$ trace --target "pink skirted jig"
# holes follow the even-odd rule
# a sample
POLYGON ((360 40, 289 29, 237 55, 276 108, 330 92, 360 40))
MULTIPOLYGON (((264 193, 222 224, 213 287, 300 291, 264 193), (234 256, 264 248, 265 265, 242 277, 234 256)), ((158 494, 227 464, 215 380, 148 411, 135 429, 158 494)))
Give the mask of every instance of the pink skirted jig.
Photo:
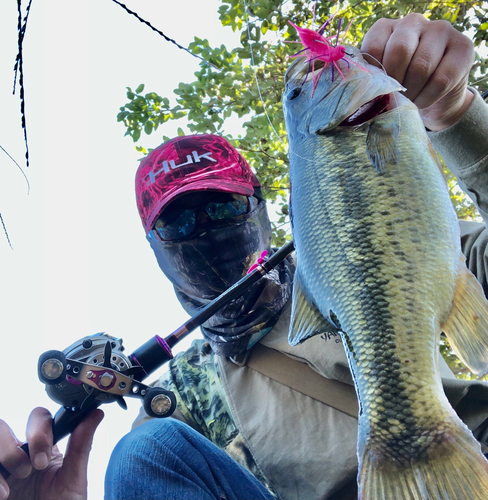
POLYGON ((352 19, 347 29, 339 41, 340 28, 342 20, 340 18, 338 33, 329 37, 324 37, 323 33, 328 24, 335 16, 332 16, 316 31, 306 28, 301 28, 290 21, 289 22, 297 31, 301 42, 295 42, 287 41, 287 43, 301 43, 304 48, 295 54, 288 57, 298 57, 304 55, 308 56, 309 67, 304 82, 305 83, 308 77, 311 67, 313 84, 312 93, 312 97, 321 75, 329 65, 331 65, 332 75, 332 82, 334 79, 334 65, 344 79, 345 77, 336 61, 342 60, 346 61, 349 69, 351 63, 357 66, 368 73, 367 69, 357 63, 347 56, 346 48, 341 45, 352 24, 352 19), (320 60, 326 63, 316 75, 314 67, 315 60, 320 60), (335 46, 330 42, 335 38, 335 46))
POLYGON ((260 256, 257 260, 255 264, 253 264, 247 272, 247 274, 249 274, 256 268, 261 264, 264 263, 265 259, 268 254, 268 250, 267 252, 266 250, 262 252, 260 256))

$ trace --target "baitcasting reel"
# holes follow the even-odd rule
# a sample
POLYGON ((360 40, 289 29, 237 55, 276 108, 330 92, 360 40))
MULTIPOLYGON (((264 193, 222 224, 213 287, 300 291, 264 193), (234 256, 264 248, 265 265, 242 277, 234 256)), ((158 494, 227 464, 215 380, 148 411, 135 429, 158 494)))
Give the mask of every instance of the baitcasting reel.
MULTIPOLYGON (((122 408, 127 409, 124 397, 133 397, 142 399, 145 412, 152 417, 161 418, 170 416, 176 408, 176 399, 173 393, 162 388, 147 386, 140 382, 173 357, 171 350, 177 343, 201 325, 226 304, 243 293, 289 255, 295 249, 291 240, 273 254, 268 260, 258 263, 257 267, 217 298, 211 302, 171 334, 164 338, 156 335, 127 357, 123 352, 122 339, 112 337, 104 333, 100 333, 82 338, 62 351, 50 350, 39 356, 38 373, 40 379, 46 386, 46 390, 50 398, 61 405, 53 419, 53 440, 55 444, 72 432, 79 423, 92 411, 104 403, 117 402, 122 408)), ((0 473, 5 479, 11 474, 0 464, 0 473)), ((28 442, 20 447, 28 454, 28 442)))
MULTIPOLYGON (((62 351, 49 350, 40 356, 38 366, 39 379, 46 385, 46 390, 50 398, 62 406, 66 411, 77 412, 87 409, 92 409, 102 403, 116 402, 124 409, 128 409, 124 397, 132 397, 142 399, 146 413, 154 418, 168 417, 175 411, 176 399, 173 393, 162 388, 146 386, 137 379, 153 370, 141 364, 137 357, 137 351, 129 356, 125 356, 122 339, 112 337, 104 333, 99 333, 81 339, 62 351)), ((147 349, 139 349, 139 355, 145 362, 150 361, 151 356, 147 349)), ((153 349, 158 346, 152 342, 153 349)))

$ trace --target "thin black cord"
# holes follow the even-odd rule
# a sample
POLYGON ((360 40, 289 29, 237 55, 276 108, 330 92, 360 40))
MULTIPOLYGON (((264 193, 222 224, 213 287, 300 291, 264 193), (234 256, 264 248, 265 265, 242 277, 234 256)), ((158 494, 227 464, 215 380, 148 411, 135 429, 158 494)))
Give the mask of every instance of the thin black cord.
MULTIPOLYGON (((24 139, 26 150, 25 156, 26 160, 26 166, 29 167, 29 153, 26 126, 25 109, 24 75, 23 70, 23 43, 28 19, 32 2, 32 0, 29 0, 26 10, 26 13, 22 21, 22 0, 17 0, 18 14, 18 23, 17 27, 18 31, 18 51, 14 66, 14 72, 13 93, 15 96, 17 77, 18 74, 19 78, 19 84, 20 90, 19 94, 21 103, 21 122, 24 133, 24 139)), ((0 149, 15 163, 22 173, 26 181, 28 188, 28 194, 30 190, 30 185, 27 177, 23 170, 11 155, 0 145, 0 149)), ((1 213, 0 214, 0 222, 2 226, 10 248, 13 249, 9 235, 1 213)))
POLYGON ((26 127, 25 106, 24 78, 23 67, 23 44, 26 28, 28 18, 32 2, 32 0, 30 0, 26 10, 25 16, 22 23, 22 5, 21 7, 22 0, 17 0, 18 8, 18 52, 14 68, 14 75, 13 94, 15 94, 17 77, 17 73, 19 76, 19 82, 20 92, 19 92, 21 104, 21 122, 24 133, 24 138, 26 149, 25 157, 26 159, 26 166, 29 167, 29 153, 26 127))
POLYGON ((149 22, 140 17, 137 13, 129 9, 127 6, 116 0, 112 1, 120 6, 130 14, 135 16, 139 21, 145 24, 160 35, 166 40, 174 44, 179 48, 187 52, 191 55, 199 59, 206 64, 209 65, 215 69, 220 70, 217 66, 207 61, 202 57, 198 55, 193 53, 188 49, 184 47, 179 44, 174 40, 166 36, 163 32, 156 28, 149 22))
MULTIPOLYGON (((21 0, 17 0, 18 14, 18 23, 17 27, 18 35, 18 48, 22 47, 21 46, 22 36, 22 23, 21 4, 21 0)), ((14 69, 13 95, 14 94, 15 94, 17 75, 18 68, 19 64, 21 50, 18 50, 18 51, 15 62, 14 69)))
POLYGON ((31 6, 32 0, 30 1, 26 10, 26 14, 22 25, 21 20, 21 0, 18 0, 18 41, 19 53, 17 54, 16 61, 14 67, 14 83, 13 92, 15 95, 15 88, 17 77, 17 72, 18 68, 22 55, 22 47, 23 39, 25 34, 26 26, 31 6))

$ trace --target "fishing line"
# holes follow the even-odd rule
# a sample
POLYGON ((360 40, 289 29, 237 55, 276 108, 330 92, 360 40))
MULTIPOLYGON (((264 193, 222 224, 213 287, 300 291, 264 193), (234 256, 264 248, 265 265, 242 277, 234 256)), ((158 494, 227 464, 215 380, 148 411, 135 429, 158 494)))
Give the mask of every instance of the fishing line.
POLYGON ((488 75, 483 77, 482 78, 477 80, 472 83, 468 84, 472 86, 477 84, 487 79, 488 79, 488 75))
POLYGON ((296 153, 292 150, 291 146, 289 146, 289 154, 292 154, 297 157, 307 162, 315 161, 313 157, 309 158, 304 157, 296 153))
POLYGON ((28 179, 25 173, 21 167, 11 155, 0 145, 0 149, 15 163, 21 172, 27 184, 28 190, 27 194, 31 193, 30 192, 30 184, 28 179))
POLYGON ((246 0, 244 0, 245 12, 247 28, 248 36, 248 40, 251 56, 251 62, 257 87, 258 92, 265 114, 272 129, 278 140, 284 144, 284 141, 280 137, 276 131, 274 127, 268 114, 264 100, 262 97, 261 91, 258 80, 257 75, 257 71, 255 65, 253 51, 251 41, 251 37, 249 25, 248 9, 246 0))
POLYGON ((174 44, 180 49, 185 51, 194 57, 198 58, 205 64, 210 66, 219 71, 222 70, 202 57, 192 52, 187 48, 184 47, 179 44, 173 39, 172 39, 167 36, 161 31, 153 26, 149 21, 147 21, 141 17, 135 12, 129 9, 126 5, 122 3, 117 0, 111 0, 115 3, 120 6, 128 13, 134 16, 141 22, 149 27, 154 31, 164 38, 165 40, 174 44))
POLYGON ((3 227, 4 232, 7 239, 9 245, 12 250, 14 250, 13 249, 8 233, 2 216, 0 212, 0 221, 3 227))

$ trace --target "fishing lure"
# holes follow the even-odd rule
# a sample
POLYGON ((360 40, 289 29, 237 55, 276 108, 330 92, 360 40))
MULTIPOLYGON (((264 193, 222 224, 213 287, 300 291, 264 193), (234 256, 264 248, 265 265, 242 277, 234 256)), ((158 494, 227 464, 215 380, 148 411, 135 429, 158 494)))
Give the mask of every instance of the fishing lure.
POLYGON ((317 31, 307 28, 301 28, 290 21, 288 22, 297 30, 300 42, 291 41, 287 43, 301 43, 304 48, 290 57, 298 57, 302 55, 307 55, 309 64, 306 76, 302 85, 306 82, 311 68, 312 74, 313 85, 311 97, 312 97, 321 75, 330 64, 332 75, 332 82, 334 79, 334 65, 344 79, 345 77, 337 63, 340 59, 346 61, 349 69, 351 63, 368 72, 368 70, 351 59, 348 55, 345 47, 341 45, 352 24, 352 19, 341 39, 339 41, 340 30, 342 19, 340 19, 337 35, 326 37, 323 34, 327 26, 334 17, 333 15, 317 31), (325 63, 322 69, 315 75, 315 60, 323 61, 325 63), (335 37, 335 46, 331 43, 335 37))
POLYGON ((262 252, 260 256, 257 260, 255 264, 253 264, 247 272, 247 274, 249 274, 255 269, 265 262, 265 259, 268 254, 268 250, 267 252, 266 250, 262 252))

